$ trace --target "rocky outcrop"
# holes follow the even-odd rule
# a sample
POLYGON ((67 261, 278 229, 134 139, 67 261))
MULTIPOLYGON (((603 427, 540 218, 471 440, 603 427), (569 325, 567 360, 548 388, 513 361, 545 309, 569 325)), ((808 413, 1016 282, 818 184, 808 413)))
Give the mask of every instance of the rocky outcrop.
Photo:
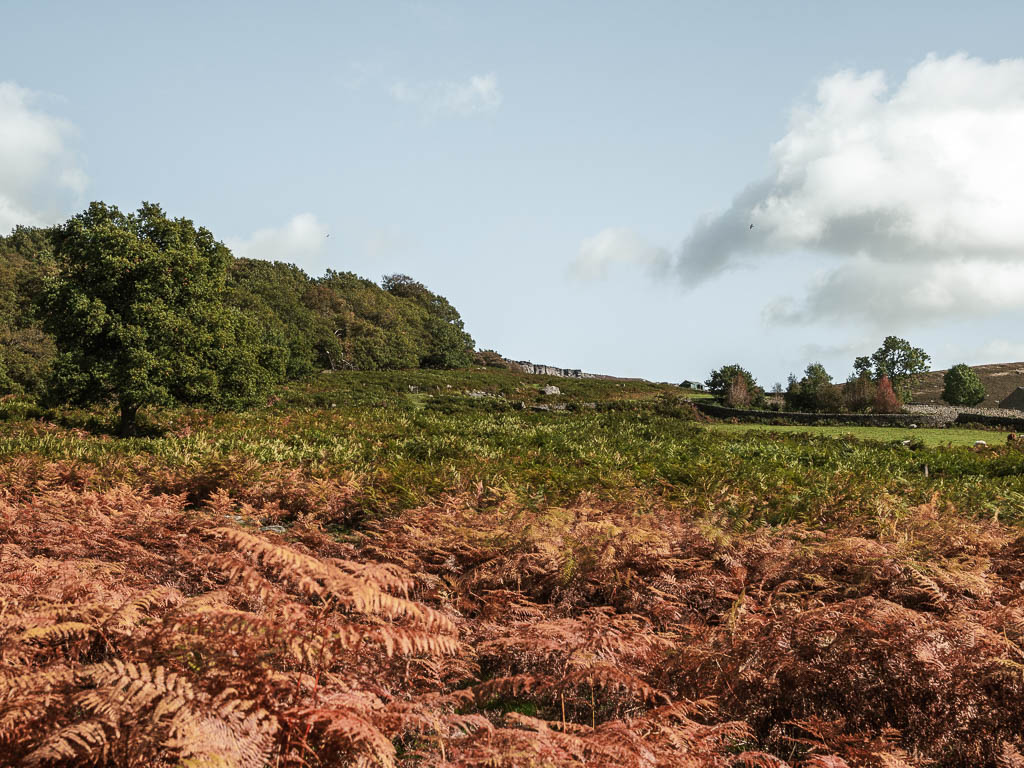
POLYGON ((561 377, 566 378, 599 378, 594 374, 585 373, 579 369, 569 369, 546 365, 533 363, 529 361, 513 361, 509 360, 510 365, 524 373, 530 374, 561 377))

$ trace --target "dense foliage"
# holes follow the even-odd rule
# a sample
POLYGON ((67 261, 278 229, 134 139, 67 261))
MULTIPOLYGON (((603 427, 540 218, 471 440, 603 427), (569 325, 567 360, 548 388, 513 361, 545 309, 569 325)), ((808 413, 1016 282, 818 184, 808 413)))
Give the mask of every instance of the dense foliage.
POLYGON ((785 402, 787 409, 795 411, 833 413, 839 412, 844 405, 841 391, 833 383, 831 377, 821 363, 812 363, 807 366, 803 377, 797 381, 794 376, 790 381, 785 396, 785 402))
POLYGON ((0 394, 44 395, 49 381, 51 398, 82 402, 101 397, 116 399, 131 389, 139 405, 171 399, 188 402, 202 399, 228 405, 252 401, 268 384, 303 377, 317 370, 379 370, 422 367, 453 368, 472 364, 474 343, 453 305, 408 276, 390 275, 379 285, 348 272, 331 271, 314 279, 292 264, 235 258, 205 230, 191 226, 191 235, 153 206, 145 203, 138 214, 125 214, 99 202, 61 226, 48 229, 18 228, 9 236, 0 238, 0 394), (193 278, 183 274, 199 256, 204 263, 216 264, 215 275, 201 269, 193 278), (44 287, 59 271, 55 291, 47 294, 44 287), (64 350, 55 368, 57 337, 64 350), (191 359, 186 371, 179 363, 191 359), (143 313, 145 302, 156 302, 143 313))
POLYGON ((20 227, 7 237, 0 237, 0 395, 41 391, 56 354, 53 338, 42 329, 40 313, 35 299, 41 295, 44 278, 52 268, 52 231, 20 227))
POLYGON ((730 364, 713 371, 705 383, 708 392, 722 400, 739 407, 744 407, 750 405, 764 405, 764 390, 759 386, 751 373, 739 364, 730 364), (744 402, 736 402, 737 398, 744 402), (737 381, 742 378, 742 382, 737 381))
MULTIPOLYGON (((876 382, 884 376, 888 377, 895 392, 902 402, 907 402, 910 398, 912 378, 916 375, 928 371, 931 358, 922 348, 913 347, 907 340, 891 335, 885 338, 881 346, 870 357, 876 382)), ((857 358, 854 364, 855 373, 861 373, 865 364, 863 358, 857 358)))
POLYGON ((52 334, 59 353, 52 374, 52 397, 64 403, 89 404, 113 400, 119 405, 121 434, 132 431, 139 408, 175 402, 214 405, 250 405, 267 394, 272 383, 282 377, 283 368, 245 313, 228 305, 222 296, 231 254, 205 228, 197 228, 187 219, 169 219, 158 206, 144 203, 136 214, 122 214, 117 208, 94 202, 87 211, 68 220, 54 235, 55 273, 44 289, 45 326, 52 334))
POLYGON ((892 384, 888 376, 883 374, 877 384, 872 409, 876 413, 898 413, 901 409, 902 405, 899 397, 895 392, 892 384))
POLYGON ((10 765, 266 765, 539 766, 887 768, 1016 766, 1024 739, 1020 659, 1024 451, 933 448, 764 433, 722 434, 702 425, 671 399, 672 388, 638 382, 567 380, 555 400, 565 411, 542 411, 544 378, 496 371, 325 374, 281 391, 275 406, 240 414, 175 409, 155 412, 163 434, 122 441, 106 439, 102 413, 54 413, 68 424, 18 419, 9 401, 0 430, 0 754, 10 765))
POLYGON ((843 387, 843 403, 846 410, 850 412, 863 412, 870 408, 874 401, 877 389, 877 385, 868 370, 862 370, 858 372, 855 367, 855 372, 849 377, 843 387))
POLYGON ((977 373, 965 363, 954 365, 943 376, 944 388, 942 395, 943 400, 952 405, 975 406, 982 402, 987 396, 986 390, 977 373))

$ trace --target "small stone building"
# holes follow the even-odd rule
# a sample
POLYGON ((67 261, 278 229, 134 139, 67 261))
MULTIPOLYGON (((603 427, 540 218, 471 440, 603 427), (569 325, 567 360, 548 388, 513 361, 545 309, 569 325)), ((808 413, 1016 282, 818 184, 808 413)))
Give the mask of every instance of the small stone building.
POLYGON ((999 407, 1005 409, 1011 409, 1024 411, 1024 387, 1017 387, 1013 392, 1000 402, 999 407))

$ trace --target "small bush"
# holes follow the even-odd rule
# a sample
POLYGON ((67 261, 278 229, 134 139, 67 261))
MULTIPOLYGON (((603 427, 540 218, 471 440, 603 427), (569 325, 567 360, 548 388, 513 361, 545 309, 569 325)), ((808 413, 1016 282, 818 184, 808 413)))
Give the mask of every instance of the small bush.
POLYGON ((846 409, 851 412, 865 412, 872 406, 876 393, 876 386, 869 373, 863 372, 859 375, 850 375, 843 389, 843 398, 846 409))
POLYGON ((726 404, 735 408, 745 408, 750 406, 751 402, 751 397, 746 378, 742 375, 737 375, 733 379, 729 387, 726 397, 726 404))
POLYGON ((500 354, 494 350, 487 349, 474 352, 474 365, 495 368, 511 369, 510 363, 500 354))

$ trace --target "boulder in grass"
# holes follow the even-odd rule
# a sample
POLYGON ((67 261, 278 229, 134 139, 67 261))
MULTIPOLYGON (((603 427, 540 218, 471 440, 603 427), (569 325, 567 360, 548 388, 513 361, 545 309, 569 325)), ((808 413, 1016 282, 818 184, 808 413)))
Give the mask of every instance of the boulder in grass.
POLYGON ((560 390, 557 386, 549 385, 544 387, 541 390, 544 395, 557 395, 562 394, 560 390))

